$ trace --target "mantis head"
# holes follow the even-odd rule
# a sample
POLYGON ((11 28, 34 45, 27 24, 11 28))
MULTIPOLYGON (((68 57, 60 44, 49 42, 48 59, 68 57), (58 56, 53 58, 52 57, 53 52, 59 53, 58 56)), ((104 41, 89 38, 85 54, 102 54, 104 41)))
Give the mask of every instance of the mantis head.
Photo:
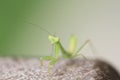
POLYGON ((58 42, 59 40, 59 38, 54 36, 49 35, 48 38, 50 40, 51 44, 54 44, 58 42))

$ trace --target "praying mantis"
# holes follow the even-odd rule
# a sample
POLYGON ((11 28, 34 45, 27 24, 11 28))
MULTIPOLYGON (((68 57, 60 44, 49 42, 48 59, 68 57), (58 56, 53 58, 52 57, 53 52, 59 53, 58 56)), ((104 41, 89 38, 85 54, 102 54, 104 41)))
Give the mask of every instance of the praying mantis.
MULTIPOLYGON (((31 24, 37 27, 38 27, 43 30, 49 34, 48 39, 53 46, 54 48, 54 53, 52 55, 48 56, 44 56, 40 57, 40 63, 42 67, 43 63, 44 60, 49 61, 48 70, 49 73, 51 66, 52 66, 57 63, 57 60, 58 62, 59 58, 68 59, 72 59, 79 56, 83 56, 84 58, 86 57, 79 52, 89 43, 91 43, 91 41, 89 39, 84 42, 77 51, 76 48, 77 41, 76 37, 73 35, 71 35, 69 41, 69 49, 67 50, 65 50, 61 43, 60 38, 53 35, 45 29, 36 24, 35 24, 28 22, 26 23, 31 24)), ((93 49, 92 51, 94 52, 93 49)))
POLYGON ((41 65, 43 65, 42 61, 45 60, 50 61, 48 69, 48 73, 52 64, 53 65, 58 61, 60 57, 62 57, 64 59, 72 59, 81 55, 82 56, 85 58, 86 57, 81 54, 78 53, 87 45, 85 44, 87 44, 91 41, 89 40, 85 41, 85 42, 75 53, 76 43, 76 37, 73 35, 70 36, 69 46, 69 50, 68 51, 64 49, 60 41, 60 38, 58 37, 52 36, 54 35, 49 35, 48 38, 52 45, 53 43, 54 47, 54 54, 50 56, 44 56, 40 58, 41 63, 40 61, 41 65), (60 54, 60 50, 62 54, 61 55, 61 56, 60 56, 59 52, 60 54))

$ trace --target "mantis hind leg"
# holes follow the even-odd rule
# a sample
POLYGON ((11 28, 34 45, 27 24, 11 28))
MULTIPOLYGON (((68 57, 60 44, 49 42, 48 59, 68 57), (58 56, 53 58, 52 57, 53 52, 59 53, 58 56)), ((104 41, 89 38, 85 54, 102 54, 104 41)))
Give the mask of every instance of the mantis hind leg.
POLYGON ((81 53, 78 54, 78 55, 83 57, 84 59, 88 60, 88 58, 84 55, 81 53))
POLYGON ((94 55, 96 52, 96 50, 92 43, 90 39, 89 39, 85 41, 80 48, 76 51, 75 55, 80 55, 84 58, 87 59, 84 55, 79 52, 83 49, 83 48, 89 44, 91 50, 94 55))

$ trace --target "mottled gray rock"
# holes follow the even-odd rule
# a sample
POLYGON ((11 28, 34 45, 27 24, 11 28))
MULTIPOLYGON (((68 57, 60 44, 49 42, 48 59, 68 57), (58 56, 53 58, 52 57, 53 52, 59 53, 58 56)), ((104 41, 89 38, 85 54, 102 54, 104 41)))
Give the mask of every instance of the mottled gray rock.
POLYGON ((73 60, 59 60, 59 61, 52 69, 51 73, 48 73, 47 70, 47 62, 44 62, 44 66, 40 68, 39 59, 34 58, 26 59, 20 58, 16 59, 12 58, 0 58, 0 80, 120 80, 120 79, 119 75, 115 69, 108 64, 102 61, 98 60, 75 59, 73 60))
MULTIPOLYGON (((71 80, 120 80, 120 77, 117 71, 109 64, 103 61, 99 60, 95 60, 79 59, 74 59, 72 60, 62 60, 58 62, 55 66, 54 68, 53 66, 54 75, 58 76, 67 75, 71 76, 71 78, 75 78, 71 80)), ((69 79, 70 80, 70 76, 69 78, 64 79, 67 80, 69 79)), ((64 78, 63 76, 62 78, 64 78)))

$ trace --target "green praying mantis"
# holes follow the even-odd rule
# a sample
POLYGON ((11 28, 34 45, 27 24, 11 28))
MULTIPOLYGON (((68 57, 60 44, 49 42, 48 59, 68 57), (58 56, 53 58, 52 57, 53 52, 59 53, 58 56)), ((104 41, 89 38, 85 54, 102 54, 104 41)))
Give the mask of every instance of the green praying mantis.
MULTIPOLYGON (((82 57, 87 58, 79 52, 89 43, 91 43, 91 41, 89 39, 84 42, 77 51, 76 48, 77 41, 76 37, 73 35, 71 35, 69 41, 69 49, 67 50, 65 50, 60 41, 60 38, 50 34, 50 32, 49 32, 45 29, 41 27, 38 25, 28 22, 26 22, 40 28, 41 29, 48 33, 49 34, 48 39, 53 46, 54 48, 54 53, 52 55, 48 56, 44 56, 40 57, 40 63, 42 67, 43 63, 44 60, 49 61, 48 70, 49 73, 51 66, 52 66, 57 63, 57 60, 58 62, 59 58, 68 59, 72 59, 79 56, 84 56, 82 57)), ((93 49, 92 51, 94 52, 93 49)))
POLYGON ((84 46, 88 43, 89 43, 90 40, 87 40, 75 53, 76 43, 76 37, 73 35, 70 36, 69 46, 69 50, 67 50, 69 51, 65 50, 60 41, 60 38, 58 37, 52 36, 54 35, 49 35, 48 38, 52 45, 53 43, 54 47, 54 51, 53 55, 49 56, 45 56, 40 58, 41 59, 41 63, 42 65, 42 60, 46 60, 50 61, 50 65, 54 65, 58 60, 60 57, 64 58, 65 59, 71 59, 77 57, 79 55, 83 56, 84 55, 78 53, 84 48, 84 46), (62 56, 60 56, 59 52, 60 54, 60 50, 62 54, 60 55, 62 56))
POLYGON ((85 41, 85 43, 76 51, 75 52, 76 46, 76 37, 73 35, 70 36, 69 46, 69 50, 68 51, 64 49, 60 41, 60 38, 58 37, 52 36, 54 35, 49 35, 48 38, 52 45, 53 43, 54 47, 54 51, 53 55, 48 56, 44 56, 40 58, 40 62, 42 66, 43 64, 43 60, 51 61, 50 62, 48 66, 48 73, 50 70, 51 66, 55 64, 59 59, 61 57, 64 59, 72 59, 81 55, 82 56, 85 58, 87 58, 85 56, 79 53, 86 45, 87 44, 91 41, 89 40, 85 41), (59 54, 60 52, 60 50, 62 54, 61 55, 59 54))

